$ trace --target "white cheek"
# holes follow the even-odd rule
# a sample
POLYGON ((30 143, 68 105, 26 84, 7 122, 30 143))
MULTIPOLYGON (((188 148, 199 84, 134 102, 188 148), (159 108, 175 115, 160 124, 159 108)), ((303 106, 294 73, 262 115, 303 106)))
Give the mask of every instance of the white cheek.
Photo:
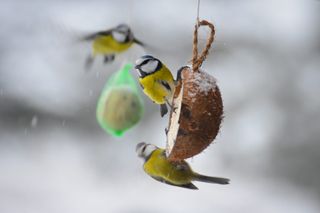
POLYGON ((126 38, 126 35, 122 33, 120 33, 116 31, 115 31, 111 33, 113 34, 112 35, 115 40, 119 42, 124 42, 126 38))
POLYGON ((136 60, 135 63, 137 65, 141 65, 144 60, 146 60, 144 58, 140 58, 136 60))
POLYGON ((147 73, 150 73, 156 71, 156 69, 158 65, 158 61, 149 61, 148 63, 141 66, 141 70, 142 70, 147 73))

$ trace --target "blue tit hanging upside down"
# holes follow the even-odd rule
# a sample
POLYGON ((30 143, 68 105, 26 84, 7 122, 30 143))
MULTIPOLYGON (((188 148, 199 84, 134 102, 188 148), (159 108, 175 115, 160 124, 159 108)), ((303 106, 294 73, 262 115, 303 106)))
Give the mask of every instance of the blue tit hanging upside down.
POLYGON ((145 94, 155 103, 160 105, 160 109, 161 117, 163 117, 168 111, 166 104, 167 104, 172 108, 171 104, 175 88, 175 81, 170 71, 160 60, 153 57, 154 56, 146 55, 138 59, 135 63, 135 68, 138 73, 139 77, 139 81, 142 88, 145 94))
POLYGON ((145 161, 143 167, 145 172, 150 176, 156 180, 170 185, 192 189, 198 189, 191 181, 198 181, 210 183, 223 184, 229 184, 229 179, 218 177, 212 177, 203 175, 193 172, 191 168, 186 161, 177 162, 171 162, 167 159, 164 148, 163 150, 151 144, 147 144, 143 142, 136 145, 136 151, 139 157, 143 158, 145 161))
POLYGON ((97 32, 93 34, 86 36, 83 40, 93 41, 92 47, 93 51, 91 55, 87 58, 86 64, 86 68, 90 68, 93 62, 95 56, 99 55, 103 55, 105 63, 113 61, 115 59, 115 55, 124 52, 130 48, 134 43, 139 45, 144 46, 144 44, 135 38, 131 30, 127 24, 121 24, 116 27, 105 31, 97 32))

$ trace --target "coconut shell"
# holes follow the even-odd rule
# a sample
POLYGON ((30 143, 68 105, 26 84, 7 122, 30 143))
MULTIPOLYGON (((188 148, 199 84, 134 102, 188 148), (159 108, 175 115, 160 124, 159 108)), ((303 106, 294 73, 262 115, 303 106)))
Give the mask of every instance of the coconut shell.
POLYGON ((170 161, 180 161, 184 159, 192 157, 200 153, 212 143, 219 131, 223 115, 223 104, 218 86, 214 77, 202 71, 194 72, 189 67, 185 67, 181 72, 181 78, 178 82, 175 90, 172 103, 174 111, 171 111, 170 115, 169 124, 167 135, 167 140, 166 153, 170 161))

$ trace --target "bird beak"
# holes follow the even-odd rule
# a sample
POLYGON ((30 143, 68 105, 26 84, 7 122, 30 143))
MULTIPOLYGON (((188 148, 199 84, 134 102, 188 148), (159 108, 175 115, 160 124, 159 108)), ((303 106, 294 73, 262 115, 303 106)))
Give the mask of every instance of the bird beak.
POLYGON ((138 157, 145 158, 145 156, 143 154, 143 149, 145 148, 146 144, 147 143, 142 142, 138 144, 137 144, 136 148, 136 152, 138 155, 138 157))
POLYGON ((141 66, 137 65, 133 68, 138 69, 140 69, 140 67, 141 66))
POLYGON ((140 142, 140 143, 136 145, 136 152, 138 152, 141 147, 147 144, 143 142, 140 142))

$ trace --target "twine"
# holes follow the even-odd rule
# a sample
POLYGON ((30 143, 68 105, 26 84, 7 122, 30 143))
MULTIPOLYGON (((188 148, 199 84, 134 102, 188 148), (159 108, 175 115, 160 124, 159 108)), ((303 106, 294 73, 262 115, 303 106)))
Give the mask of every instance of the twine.
POLYGON ((199 19, 197 19, 197 22, 195 26, 193 42, 193 51, 192 64, 192 68, 194 72, 198 72, 199 71, 199 67, 201 66, 203 62, 206 58, 209 52, 209 48, 210 49, 213 42, 214 41, 215 29, 213 24, 205 20, 199 21, 199 19), (205 48, 202 52, 199 58, 198 55, 198 28, 201 26, 208 26, 211 30, 209 37, 206 44, 205 48))

